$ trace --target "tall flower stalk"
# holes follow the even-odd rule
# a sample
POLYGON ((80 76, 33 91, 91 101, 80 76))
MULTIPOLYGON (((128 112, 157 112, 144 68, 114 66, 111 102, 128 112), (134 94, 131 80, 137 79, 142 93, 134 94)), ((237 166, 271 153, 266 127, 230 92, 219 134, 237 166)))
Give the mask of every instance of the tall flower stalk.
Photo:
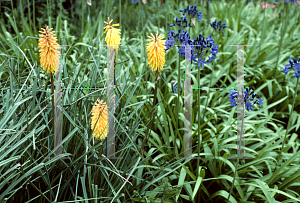
POLYGON ((49 75, 50 73, 51 83, 52 102, 53 120, 53 130, 54 128, 54 86, 53 75, 58 68, 58 67, 60 63, 60 52, 58 51, 60 48, 59 44, 57 42, 57 38, 53 36, 55 36, 54 31, 50 31, 54 28, 48 29, 48 25, 46 29, 42 28, 40 28, 44 31, 39 31, 41 34, 38 35, 42 38, 39 39, 39 43, 40 51, 39 49, 40 55, 39 53, 41 66, 49 75))
MULTIPOLYGON (((114 65, 115 64, 117 55, 116 56, 114 61, 113 59, 114 51, 117 54, 121 39, 120 34, 121 30, 113 27, 115 26, 119 26, 119 23, 110 25, 112 24, 113 19, 110 20, 108 16, 108 21, 103 23, 108 24, 102 29, 105 29, 104 34, 106 33, 106 35, 105 40, 108 46, 107 53, 107 97, 108 119, 108 133, 107 138, 108 136, 107 143, 107 156, 111 158, 114 158, 114 148, 115 150, 114 141, 114 74, 115 70, 114 65)), ((101 156, 101 152, 100 150, 100 154, 101 156)))
POLYGON ((165 63, 165 50, 166 48, 164 44, 165 44, 166 40, 163 40, 164 37, 161 33, 158 37, 158 31, 154 37, 152 33, 151 34, 152 37, 148 36, 148 38, 151 38, 146 40, 149 41, 149 42, 146 49, 149 63, 148 63, 152 70, 155 75, 155 81, 156 83, 154 93, 153 107, 150 120, 150 123, 147 128, 146 134, 143 141, 140 151, 140 152, 143 158, 143 153, 144 145, 146 141, 149 130, 152 125, 154 110, 154 108, 156 104, 157 96, 157 92, 159 77, 165 63))
MULTIPOLYGON (((119 23, 111 25, 110 25, 113 20, 113 19, 110 20, 108 16, 108 21, 106 22, 104 21, 105 25, 106 24, 108 25, 103 28, 105 29, 104 33, 106 33, 105 42, 106 40, 107 45, 113 45, 113 46, 116 51, 114 62, 114 70, 115 72, 115 68, 117 57, 118 47, 121 43, 119 42, 121 41, 120 32, 122 30, 113 27, 115 26, 119 26, 119 23)), ((119 92, 121 96, 122 94, 118 86, 116 84, 118 92, 119 92)))
POLYGON ((277 158, 276 166, 277 168, 277 165, 282 156, 282 153, 286 137, 288 133, 291 123, 293 113, 295 102, 295 100, 297 96, 297 90, 300 74, 300 57, 299 59, 290 57, 289 60, 289 64, 288 66, 284 65, 285 69, 284 67, 283 73, 284 72, 286 76, 288 72, 292 70, 291 68, 293 68, 295 72, 294 76, 292 76, 297 78, 297 80, 295 90, 295 95, 293 98, 293 102, 292 107, 291 114, 289 117, 288 125, 286 130, 284 138, 282 142, 281 152, 277 158))
MULTIPOLYGON (((244 125, 245 109, 248 110, 246 109, 253 111, 253 105, 257 103, 258 104, 260 104, 260 108, 263 103, 263 98, 261 99, 259 98, 254 101, 254 99, 256 96, 256 94, 254 94, 254 91, 251 92, 251 86, 248 88, 246 88, 246 91, 243 91, 243 87, 242 89, 243 95, 238 92, 239 91, 232 90, 229 96, 231 104, 230 106, 234 106, 233 107, 237 106, 237 102, 240 104, 242 104, 244 115, 244 116, 242 119, 242 123, 240 132, 239 147, 239 155, 237 156, 237 160, 236 164, 234 177, 229 194, 227 200, 228 203, 229 201, 229 199, 231 195, 233 187, 236 177, 238 166, 239 159, 241 152, 240 153, 241 148, 241 144, 243 136, 242 137, 244 130, 244 125)), ((238 118, 239 120, 239 116, 238 114, 238 118)))
MULTIPOLYGON (((211 35, 206 39, 201 33, 196 39, 192 40, 190 39, 191 37, 188 31, 182 30, 182 34, 180 30, 188 27, 190 33, 190 28, 194 28, 196 20, 196 16, 200 22, 203 18, 202 12, 198 11, 196 5, 192 6, 189 6, 185 9, 179 9, 180 12, 182 12, 182 16, 180 20, 177 16, 176 19, 176 23, 170 25, 170 27, 177 26, 181 27, 181 29, 179 28, 177 33, 173 30, 169 31, 168 39, 166 42, 167 51, 171 47, 175 45, 176 41, 180 45, 191 45, 191 60, 197 63, 199 68, 200 66, 204 67, 204 64, 211 63, 215 58, 218 51, 218 47, 215 43, 214 39, 212 39, 211 35), (211 52, 212 57, 208 56, 208 61, 205 60, 207 52, 211 52), (204 54, 204 59, 201 58, 204 54)), ((176 44, 178 47, 178 53, 185 57, 185 46, 180 47, 176 44)), ((219 21, 218 26, 217 28, 215 24, 213 24, 217 29, 219 26, 219 30, 226 27, 225 23, 221 25, 219 21)), ((179 89, 181 88, 180 85, 180 66, 178 66, 178 77, 179 89)), ((177 103, 179 104, 179 92, 178 90, 178 94, 177 103)), ((177 116, 177 126, 179 126, 179 121, 177 116)), ((177 110, 179 113, 179 105, 177 110)), ((192 88, 187 86, 186 88, 192 88)), ((200 74, 200 71, 197 72, 200 74)), ((198 83, 199 85, 199 80, 198 83)))
MULTIPOLYGON (((220 30, 226 28, 226 23, 221 24, 222 20, 220 20, 216 25, 216 20, 213 22, 209 23, 211 27, 215 29, 215 30, 219 29, 219 32, 222 32, 224 35, 224 31, 222 31, 220 30)), ((206 102, 203 114, 201 115, 203 116, 202 119, 204 122, 204 117, 205 115, 208 103, 208 97, 206 98, 206 102)), ((210 78, 210 87, 212 86, 212 80, 214 73, 214 66, 212 65, 212 71, 211 75, 212 75, 210 78)), ((218 37, 217 40, 215 42, 217 45, 219 45, 218 41, 218 37)), ((208 95, 210 94, 210 88, 208 90, 208 95)), ((214 61, 212 61, 212 64, 213 64, 214 61)), ((218 46, 216 46, 218 47, 220 46, 218 46)))

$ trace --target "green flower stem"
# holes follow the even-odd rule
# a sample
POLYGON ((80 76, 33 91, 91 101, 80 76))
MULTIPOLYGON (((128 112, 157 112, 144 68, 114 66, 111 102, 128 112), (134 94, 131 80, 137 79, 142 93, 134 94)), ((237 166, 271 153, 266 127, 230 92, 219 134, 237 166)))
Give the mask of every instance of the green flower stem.
MULTIPOLYGON (((177 120, 177 129, 176 127, 178 137, 180 137, 180 134, 178 128, 179 130, 179 120, 180 104, 179 106, 180 102, 179 104, 180 88, 181 88, 180 85, 180 54, 178 54, 178 63, 177 61, 178 69, 178 78, 177 82, 178 80, 177 86, 178 84, 177 89, 178 96, 177 99, 177 118, 176 116, 177 120)), ((177 147, 176 141, 177 137, 175 139, 175 146, 177 147)), ((179 50, 179 45, 178 48, 179 50)))
MULTIPOLYGON (((200 110, 201 112, 200 107, 200 86, 199 88, 200 84, 200 68, 198 68, 198 75, 197 77, 198 85, 197 89, 198 87, 198 157, 200 157, 200 139, 201 141, 200 136, 200 110)), ((200 176, 201 172, 199 169, 200 161, 201 160, 197 159, 197 172, 199 173, 198 176, 200 176)), ((198 197, 198 202, 200 202, 200 193, 198 197)))
POLYGON ((284 139, 282 142, 281 152, 280 153, 278 158, 277 156, 277 161, 275 169, 277 166, 279 161, 282 156, 282 152, 283 150, 284 144, 289 128, 290 128, 292 116, 294 108, 295 100, 297 96, 297 90, 299 78, 297 78, 297 81, 295 89, 295 96, 293 97, 293 101, 291 115, 289 117, 288 125, 286 131, 284 139))
POLYGON ((157 72, 156 72, 155 76, 156 86, 155 84, 154 98, 152 111, 149 125, 148 125, 146 133, 141 147, 140 152, 142 156, 142 158, 144 158, 143 153, 144 144, 145 144, 150 127, 151 128, 152 128, 154 109, 154 108, 156 104, 157 96, 158 80, 159 77, 157 76, 159 76, 157 72))
POLYGON ((282 45, 282 43, 284 35, 284 31, 286 28, 286 20, 288 5, 287 3, 284 3, 285 11, 285 18, 283 26, 282 24, 281 35, 279 47, 277 58, 275 69, 275 71, 273 75, 273 77, 276 77, 277 68, 280 54, 282 45))
POLYGON ((53 118, 53 129, 52 127, 53 131, 55 126, 54 121, 54 84, 53 77, 53 73, 51 73, 51 88, 52 100, 52 104, 53 118))
MULTIPOLYGON (((237 157, 236 165, 235 168, 235 172, 233 181, 231 187, 230 192, 227 199, 227 203, 229 202, 229 199, 231 195, 234 184, 236 178, 237 170, 238 170, 237 167, 238 167, 240 152, 237 157)), ((244 127, 244 118, 242 120, 241 132, 240 134, 241 136, 240 135, 239 147, 239 153, 241 148, 241 143, 244 127)), ((243 111, 245 111, 245 106, 243 103, 242 107, 243 105, 243 111)), ((241 91, 244 92, 244 91, 245 90, 241 91)), ((244 115, 242 116, 244 117, 244 115)))
MULTIPOLYGON (((120 89, 117 84, 117 82, 115 79, 115 85, 120 95, 121 97, 122 95, 122 93, 120 89)), ((116 64, 117 60, 117 53, 116 51, 114 62, 114 72, 116 68, 116 66, 117 62, 116 64)), ((114 75, 115 75, 115 74, 114 73, 114 75)))
MULTIPOLYGON (((210 79, 210 86, 208 92, 207 98, 206 101, 205 108, 202 115, 202 119, 204 122, 204 116, 206 112, 206 110, 208 103, 208 99, 210 92, 210 88, 212 85, 212 79, 214 70, 214 66, 213 65, 214 61, 211 62, 212 66, 212 71, 210 79)), ((218 36, 216 41, 217 43, 217 47, 219 45, 218 42, 218 36)))

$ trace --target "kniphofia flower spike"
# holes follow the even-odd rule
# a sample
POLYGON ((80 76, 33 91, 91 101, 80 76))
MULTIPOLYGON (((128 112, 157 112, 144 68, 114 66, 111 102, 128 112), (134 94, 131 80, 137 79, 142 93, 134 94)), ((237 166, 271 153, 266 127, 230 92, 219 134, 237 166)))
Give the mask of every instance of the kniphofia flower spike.
POLYGON ((60 63, 60 53, 58 50, 60 46, 59 45, 56 41, 57 41, 57 38, 53 36, 55 36, 54 31, 50 32, 53 28, 49 29, 48 30, 48 25, 46 29, 42 28, 40 28, 44 31, 38 31, 43 34, 39 34, 40 37, 39 42, 40 51, 39 57, 40 55, 40 61, 41 65, 46 72, 49 73, 54 73, 56 68, 57 68, 60 63))
POLYGON ((96 103, 95 101, 95 106, 93 106, 92 113, 92 118, 91 127, 92 131, 94 129, 93 134, 93 136, 101 141, 107 137, 108 128, 108 124, 107 107, 106 103, 101 100, 101 102, 98 98, 96 103), (99 120, 98 118, 99 116, 99 120), (98 123, 97 121, 98 119, 98 123), (95 130, 94 128, 95 127, 95 130))
POLYGON ((114 28, 113 26, 119 26, 119 23, 111 25, 110 25, 113 20, 113 19, 110 20, 108 16, 108 22, 103 22, 108 25, 103 28, 105 29, 104 33, 106 33, 106 37, 105 40, 108 46, 109 45, 114 45, 114 50, 115 48, 117 52, 118 50, 118 45, 120 45, 121 38, 120 37, 120 31, 122 30, 114 28))
POLYGON ((150 53, 147 54, 149 62, 150 63, 148 63, 151 68, 153 72, 157 72, 160 73, 163 68, 163 66, 165 63, 165 50, 166 48, 164 44, 165 44, 166 40, 162 40, 164 37, 161 33, 158 37, 158 31, 155 36, 155 38, 151 32, 151 36, 153 37, 147 36, 151 39, 148 39, 146 40, 150 42, 147 45, 146 51, 150 53))

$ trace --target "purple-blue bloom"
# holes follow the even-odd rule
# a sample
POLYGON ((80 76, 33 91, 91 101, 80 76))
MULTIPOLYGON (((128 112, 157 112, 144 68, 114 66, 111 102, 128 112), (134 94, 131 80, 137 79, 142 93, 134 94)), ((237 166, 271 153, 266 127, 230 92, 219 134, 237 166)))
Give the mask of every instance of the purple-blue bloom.
POLYGON ((213 27, 215 29, 219 29, 219 31, 221 31, 224 35, 224 33, 225 32, 220 30, 227 27, 226 24, 227 23, 221 24, 222 20, 220 20, 216 25, 216 20, 213 22, 211 22, 209 23, 211 27, 213 27))
POLYGON ((198 66, 199 67, 202 65, 203 68, 205 66, 203 65, 208 63, 204 61, 206 60, 200 58, 198 62, 197 60, 198 66))
POLYGON ((236 99, 235 101, 235 97, 237 97, 237 91, 233 90, 230 90, 231 92, 229 96, 230 100, 229 100, 231 103, 230 107, 231 106, 235 107, 237 104, 236 99))
MULTIPOLYGON (((247 87, 245 92, 244 90, 244 97, 245 109, 248 110, 246 109, 253 111, 253 105, 257 103, 261 104, 260 105, 260 108, 263 103, 263 98, 261 99, 259 98, 252 104, 253 99, 256 97, 256 94, 254 94, 254 91, 250 92, 251 90, 251 85, 248 89, 247 87), (252 99, 251 97, 252 95, 252 99)), ((234 99, 238 97, 238 92, 234 90, 230 90, 231 92, 229 96, 231 104, 230 106, 236 107, 235 106, 237 105, 237 101, 238 100, 234 99)))
MULTIPOLYGON (((291 1, 294 3, 297 3, 297 0, 290 0, 291 1)), ((289 0, 285 0, 285 3, 288 3, 289 1, 289 0)), ((278 0, 275 0, 275 2, 278 2, 278 0)))
MULTIPOLYGON (((205 37, 200 34, 196 39, 192 40, 188 31, 182 30, 180 28, 184 29, 186 27, 194 27, 191 22, 187 18, 191 19, 197 15, 200 22, 204 16, 197 10, 197 6, 196 5, 192 6, 188 6, 184 9, 179 9, 180 12, 182 12, 182 16, 180 20, 177 16, 174 23, 170 25, 170 27, 179 26, 178 33, 173 30, 169 31, 168 38, 165 44, 166 48, 165 50, 169 49, 176 44, 185 45, 195 45, 191 47, 191 59, 198 64, 198 67, 203 66, 204 68, 204 64, 211 63, 215 59, 218 52, 218 47, 214 44, 215 42, 211 35, 205 39, 205 37), (212 56, 208 56, 208 61, 202 59, 202 55, 206 56, 204 53, 208 54, 208 52, 211 52, 212 56)), ((181 46, 178 51, 181 55, 185 57, 185 46, 181 46)), ((227 27, 225 23, 221 25, 221 20, 215 27, 220 29, 227 27)), ((195 24, 194 20, 193 24, 195 24)))
POLYGON ((293 70, 290 68, 293 68, 295 72, 294 77, 299 78, 300 76, 300 57, 299 59, 290 57, 289 60, 289 64, 288 66, 284 65, 284 67, 285 67, 283 71, 285 74, 286 76, 287 74, 290 70, 293 70))
MULTIPOLYGON (((133 4, 133 2, 136 3, 139 1, 137 0, 128 0, 131 1, 133 4)), ((151 2, 153 1, 151 0, 150 0, 151 2)))
POLYGON ((245 109, 248 110, 246 109, 251 110, 253 111, 253 105, 249 102, 248 101, 245 105, 245 109))
POLYGON ((299 64, 295 64, 294 71, 295 69, 295 73, 294 77, 299 78, 300 76, 300 64, 298 63, 299 64))
POLYGON ((262 99, 258 99, 253 103, 256 104, 254 103, 259 102, 260 106, 260 108, 263 103, 262 100, 263 102, 263 97, 262 99))
POLYGON ((289 71, 290 71, 288 66, 284 65, 284 67, 285 67, 283 71, 284 71, 284 72, 286 76, 289 71))

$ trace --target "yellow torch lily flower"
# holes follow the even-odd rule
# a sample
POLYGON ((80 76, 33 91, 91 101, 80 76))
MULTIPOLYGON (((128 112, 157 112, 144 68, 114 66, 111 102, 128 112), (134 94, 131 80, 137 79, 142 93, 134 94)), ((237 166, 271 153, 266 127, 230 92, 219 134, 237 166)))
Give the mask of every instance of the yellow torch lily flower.
POLYGON ((39 42, 40 51, 39 49, 40 55, 39 53, 41 66, 48 73, 54 73, 56 68, 60 63, 60 52, 58 51, 59 47, 59 44, 55 41, 57 41, 57 38, 53 36, 55 36, 54 31, 50 32, 53 28, 49 29, 48 30, 48 25, 46 29, 42 28, 40 28, 44 31, 38 31, 43 34, 39 34, 40 37, 39 42))
POLYGON ((106 37, 105 40, 108 46, 109 45, 115 45, 114 48, 117 52, 118 50, 118 45, 120 45, 121 38, 120 37, 120 31, 122 30, 114 28, 113 26, 119 26, 119 23, 111 25, 109 24, 114 20, 112 19, 110 20, 108 16, 108 22, 103 22, 108 25, 103 28, 105 29, 104 33, 106 33, 106 37))
POLYGON ((106 103, 101 100, 97 99, 98 103, 96 102, 95 101, 95 106, 93 106, 92 113, 92 117, 91 127, 92 131, 94 129, 93 136, 101 141, 107 137, 108 127, 108 122, 107 107, 106 103), (98 118, 98 116, 99 117, 99 121, 98 118), (96 127, 94 126, 96 125, 96 127), (95 129, 93 128, 95 127, 95 129), (97 121, 98 120, 98 123, 97 121))
POLYGON ((166 40, 162 40, 164 37, 161 33, 158 37, 158 31, 155 36, 155 38, 151 32, 152 37, 148 36, 148 38, 151 38, 146 40, 149 41, 150 41, 147 45, 146 51, 150 53, 147 54, 149 62, 150 63, 148 63, 151 68, 153 72, 157 72, 160 73, 163 68, 163 66, 165 63, 165 50, 166 48, 164 44, 165 44, 166 40))

